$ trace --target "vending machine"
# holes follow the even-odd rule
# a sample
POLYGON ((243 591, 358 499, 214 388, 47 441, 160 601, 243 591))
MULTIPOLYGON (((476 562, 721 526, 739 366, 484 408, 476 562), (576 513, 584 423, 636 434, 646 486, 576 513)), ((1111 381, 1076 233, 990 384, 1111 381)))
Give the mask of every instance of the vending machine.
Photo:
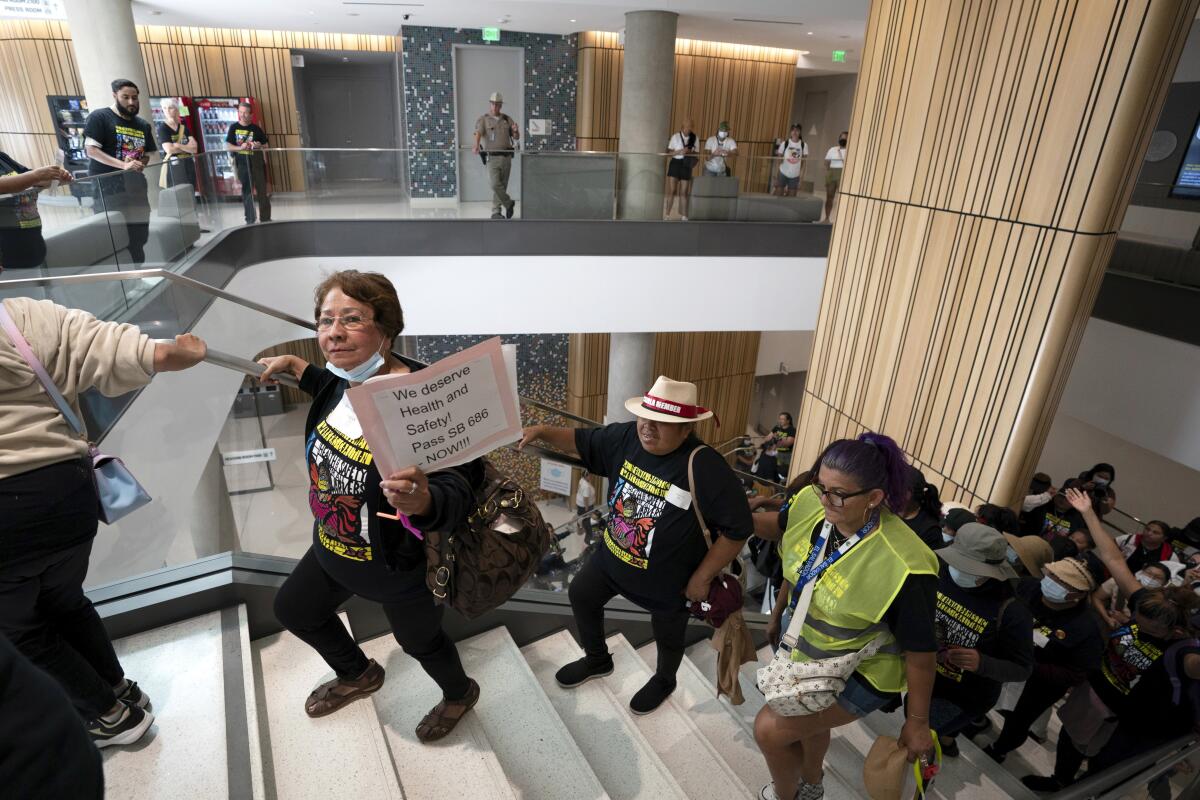
POLYGON ((240 196, 240 191, 236 186, 236 177, 232 155, 225 150, 227 132, 231 124, 237 121, 237 109, 239 104, 245 102, 251 105, 253 122, 261 124, 258 105, 253 97, 224 97, 212 98, 200 97, 194 99, 202 150, 208 153, 205 172, 213 181, 213 192, 220 196, 240 196))

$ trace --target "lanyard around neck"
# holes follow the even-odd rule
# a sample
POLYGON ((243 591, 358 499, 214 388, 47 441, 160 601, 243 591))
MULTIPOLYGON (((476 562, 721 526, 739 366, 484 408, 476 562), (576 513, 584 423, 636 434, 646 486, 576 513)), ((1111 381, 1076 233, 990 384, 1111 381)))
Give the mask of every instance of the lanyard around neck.
POLYGON ((818 579, 828 567, 840 559, 868 533, 878 523, 878 515, 873 515, 854 535, 844 541, 842 545, 827 556, 817 565, 816 560, 824 553, 834 525, 826 519, 817 541, 813 546, 808 558, 799 573, 793 591, 791 604, 794 610, 800 591, 807 584, 818 579))

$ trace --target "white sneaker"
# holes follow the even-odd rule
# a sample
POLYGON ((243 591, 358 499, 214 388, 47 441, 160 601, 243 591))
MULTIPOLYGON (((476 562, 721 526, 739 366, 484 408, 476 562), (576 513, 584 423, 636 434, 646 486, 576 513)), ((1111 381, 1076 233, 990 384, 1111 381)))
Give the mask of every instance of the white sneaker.
POLYGON ((688 221, 688 217, 686 216, 681 216, 681 221, 688 221))

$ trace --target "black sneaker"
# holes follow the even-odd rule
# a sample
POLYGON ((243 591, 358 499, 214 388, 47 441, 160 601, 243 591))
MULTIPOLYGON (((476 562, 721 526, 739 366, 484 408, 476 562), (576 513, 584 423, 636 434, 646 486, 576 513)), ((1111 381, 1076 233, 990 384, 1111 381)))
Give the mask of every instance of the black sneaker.
POLYGON ((154 718, 152 714, 135 705, 124 704, 124 711, 116 722, 110 723, 101 718, 97 718, 88 724, 88 731, 97 749, 115 745, 127 745, 138 741, 152 725, 154 718))
POLYGON ((984 747, 982 752, 997 763, 1002 764, 1007 757, 1007 753, 1002 753, 996 750, 995 744, 984 747))
POLYGON ((127 685, 124 691, 117 695, 117 700, 124 702, 130 705, 135 705, 142 709, 148 709, 151 704, 149 697, 143 692, 135 681, 127 680, 127 685))
POLYGON ((949 739, 948 742, 944 741, 941 744, 941 748, 943 756, 949 758, 957 758, 960 754, 960 750, 958 745, 956 739, 949 739))
POLYGON ((513 216, 515 204, 515 201, 511 201, 505 208, 505 218, 510 220, 513 216))
POLYGON ((990 730, 992 726, 990 718, 985 715, 981 717, 973 720, 962 730, 962 733, 972 739, 990 730))
POLYGON ((1058 779, 1052 776, 1027 775, 1020 780, 1026 787, 1033 791, 1043 793, 1049 793, 1056 792, 1064 788, 1062 783, 1058 779))
POLYGON ((633 697, 630 702, 630 709, 635 714, 642 715, 650 713, 659 707, 670 695, 676 688, 675 682, 668 683, 657 675, 653 675, 650 679, 633 697))
POLYGON ((563 688, 573 688, 595 678, 604 677, 613 674, 613 663, 610 655, 606 663, 598 664, 590 664, 586 656, 559 669, 555 676, 556 682, 563 688))

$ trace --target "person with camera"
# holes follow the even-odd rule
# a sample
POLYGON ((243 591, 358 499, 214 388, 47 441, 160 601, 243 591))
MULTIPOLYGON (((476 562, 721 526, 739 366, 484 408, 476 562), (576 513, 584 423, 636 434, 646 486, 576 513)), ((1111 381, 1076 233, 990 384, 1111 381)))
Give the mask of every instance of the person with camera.
POLYGON ((503 96, 498 90, 489 96, 489 111, 478 118, 475 128, 473 152, 483 158, 487 171, 493 195, 491 219, 512 219, 515 203, 507 191, 513 157, 520 135, 520 127, 512 118, 502 112, 503 96))
POLYGON ((1082 488, 1082 483, 1077 479, 1070 479, 1064 483, 1062 490, 1052 495, 1049 501, 1020 515, 1021 535, 1039 535, 1053 544, 1055 539, 1068 537, 1071 531, 1085 526, 1083 519, 1067 500, 1065 492, 1072 488, 1082 488))
POLYGON ((1200 681, 1200 647, 1195 640, 1198 632, 1193 621, 1200 608, 1200 597, 1185 587, 1144 587, 1127 565, 1125 557, 1099 520, 1090 496, 1072 487, 1065 494, 1072 507, 1084 518, 1096 545, 1096 555, 1112 575, 1117 587, 1128 596, 1132 622, 1109 634, 1099 663, 1089 672, 1088 679, 1073 690, 1059 712, 1062 723, 1052 776, 1027 776, 1021 781, 1033 791, 1054 792, 1072 784, 1086 759, 1090 776, 1189 732, 1198 723, 1190 698, 1196 681, 1200 681))
POLYGON ((426 583, 426 554, 420 531, 450 531, 463 524, 475 506, 474 489, 484 481, 480 459, 427 474, 415 465, 382 477, 346 390, 375 376, 407 374, 422 366, 392 353, 394 341, 404 328, 403 313, 393 284, 382 274, 344 270, 329 275, 314 291, 314 312, 320 349, 327 359, 324 369, 291 354, 262 359, 261 382, 271 384, 278 372, 297 378, 301 390, 313 397, 305 425, 308 500, 313 516, 313 542, 275 596, 274 612, 281 624, 319 653, 336 675, 312 691, 303 704, 308 717, 323 717, 379 690, 385 679, 384 668, 366 655, 336 615, 339 607, 354 595, 380 603, 398 643, 438 685, 444 697, 416 726, 416 738, 425 744, 445 737, 480 699, 479 685, 465 674, 456 646, 441 627, 445 606, 437 604, 426 583))

